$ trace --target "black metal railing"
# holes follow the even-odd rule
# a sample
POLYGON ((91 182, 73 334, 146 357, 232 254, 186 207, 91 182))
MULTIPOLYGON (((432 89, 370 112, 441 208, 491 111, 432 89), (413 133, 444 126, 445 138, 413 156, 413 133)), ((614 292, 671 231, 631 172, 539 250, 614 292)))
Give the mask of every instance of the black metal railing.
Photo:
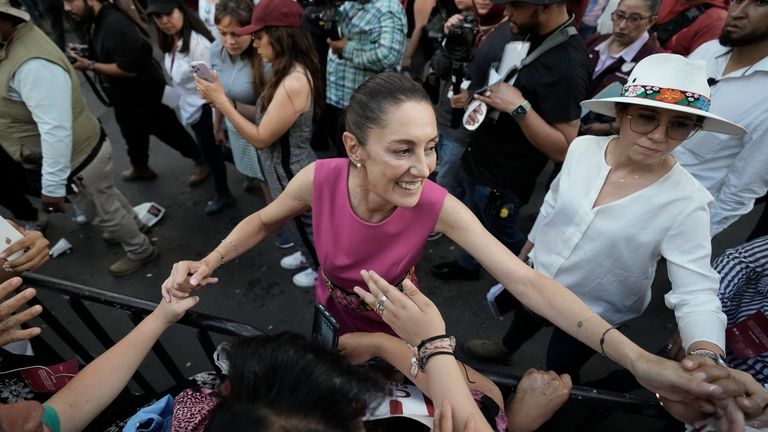
MULTIPOLYGON (((102 290, 34 273, 25 273, 23 277, 25 284, 32 286, 42 292, 60 294, 77 317, 105 350, 114 345, 115 341, 89 308, 86 303, 98 304, 124 311, 135 326, 156 308, 156 304, 145 300, 102 290)), ((252 326, 194 311, 189 311, 179 320, 179 324, 196 329, 197 338, 201 348, 214 369, 219 370, 213 360, 213 355, 216 348, 211 333, 227 336, 252 336, 264 333, 252 326)), ((72 331, 36 297, 29 304, 41 304, 43 308, 40 318, 58 338, 84 362, 88 363, 95 358, 82 342, 82 338, 75 336, 72 331)), ((159 340, 153 347, 153 352, 175 383, 182 384, 186 378, 164 345, 159 340)), ((137 371, 132 379, 145 394, 154 395, 160 390, 155 388, 141 372, 137 371)), ((38 343, 45 345, 47 350, 56 351, 46 342, 41 339, 38 343)))

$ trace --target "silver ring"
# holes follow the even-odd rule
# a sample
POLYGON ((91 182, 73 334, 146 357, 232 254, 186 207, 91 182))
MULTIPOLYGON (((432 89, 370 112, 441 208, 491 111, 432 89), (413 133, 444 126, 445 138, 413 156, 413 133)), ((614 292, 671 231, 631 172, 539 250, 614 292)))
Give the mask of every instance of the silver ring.
POLYGON ((377 314, 382 315, 384 311, 386 303, 390 302, 386 295, 383 295, 378 299, 377 304, 375 310, 377 314))

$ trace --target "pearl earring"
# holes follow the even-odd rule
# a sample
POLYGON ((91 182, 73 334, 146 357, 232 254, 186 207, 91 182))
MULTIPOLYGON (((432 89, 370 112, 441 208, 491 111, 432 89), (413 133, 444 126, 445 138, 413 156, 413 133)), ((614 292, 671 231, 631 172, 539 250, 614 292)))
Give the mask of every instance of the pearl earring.
POLYGON ((355 164, 358 169, 362 167, 362 164, 358 162, 358 163, 355 164))

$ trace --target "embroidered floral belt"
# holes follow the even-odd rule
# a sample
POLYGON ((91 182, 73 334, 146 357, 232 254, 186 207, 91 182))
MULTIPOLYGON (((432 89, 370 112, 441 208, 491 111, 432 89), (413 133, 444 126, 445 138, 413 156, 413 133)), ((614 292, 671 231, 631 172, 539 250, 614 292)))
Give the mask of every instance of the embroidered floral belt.
MULTIPOLYGON (((374 311, 371 307, 354 292, 349 292, 335 285, 326 275, 322 268, 319 268, 319 273, 322 277, 325 284, 329 291, 332 298, 339 304, 349 309, 359 312, 363 312, 374 311)), ((403 281, 407 279, 411 281, 415 281, 415 265, 407 273, 395 286, 398 290, 403 291, 403 281)))

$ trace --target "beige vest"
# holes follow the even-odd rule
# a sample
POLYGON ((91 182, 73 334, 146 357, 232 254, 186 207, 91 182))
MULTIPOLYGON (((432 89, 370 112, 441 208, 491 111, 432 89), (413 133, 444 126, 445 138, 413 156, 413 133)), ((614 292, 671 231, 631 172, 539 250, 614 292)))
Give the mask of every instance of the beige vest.
POLYGON ((60 66, 69 73, 72 85, 72 151, 71 165, 73 169, 83 160, 99 142, 101 130, 98 120, 90 113, 80 89, 79 80, 66 57, 50 39, 37 27, 31 23, 24 23, 17 28, 13 35, 13 40, 6 48, 6 57, 0 61, 0 144, 11 157, 27 168, 38 169, 42 166, 42 154, 40 134, 31 113, 23 102, 16 101, 9 99, 9 84, 17 69, 26 61, 33 58, 41 58, 52 62, 60 66))

